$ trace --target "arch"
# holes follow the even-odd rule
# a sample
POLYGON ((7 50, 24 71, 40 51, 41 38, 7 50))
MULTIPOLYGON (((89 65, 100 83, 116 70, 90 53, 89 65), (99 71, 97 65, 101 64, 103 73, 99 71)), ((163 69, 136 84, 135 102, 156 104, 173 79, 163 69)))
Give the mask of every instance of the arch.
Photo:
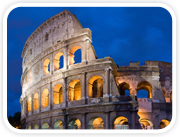
POLYGON ((69 101, 78 100, 82 99, 81 98, 81 84, 79 80, 75 79, 73 80, 69 83, 68 92, 69 90, 68 96, 69 94, 68 98, 69 96, 69 101))
POLYGON ((126 117, 123 116, 119 116, 115 118, 113 122, 113 128, 116 129, 129 129, 129 125, 128 120, 126 117))
POLYGON ((34 96, 33 100, 34 110, 37 110, 39 107, 39 97, 38 93, 35 93, 34 96))
POLYGON ((30 126, 29 124, 28 129, 31 129, 31 125, 30 126))
POLYGON ((100 117, 94 117, 90 119, 88 123, 88 129, 104 129, 104 123, 102 118, 100 117))
POLYGON ((47 107, 49 104, 49 92, 47 88, 43 90, 42 95, 42 103, 41 101, 42 107, 47 107))
POLYGON ((150 83, 146 81, 141 81, 143 82, 138 83, 137 89, 137 93, 139 90, 143 90, 141 91, 146 90, 148 93, 148 98, 152 98, 152 87, 150 83))
POLYGON ((34 129, 39 129, 39 126, 36 122, 34 125, 34 129))
POLYGON ((101 77, 97 75, 94 76, 93 76, 89 79, 88 88, 88 94, 89 98, 99 97, 103 97, 103 81, 102 77, 101 77))
POLYGON ((28 114, 31 110, 31 97, 29 97, 28 100, 28 114))
POLYGON ((58 104, 63 102, 63 92, 62 85, 60 84, 56 84, 53 91, 53 104, 58 104))
POLYGON ((159 127, 160 125, 160 129, 162 129, 168 126, 170 122, 170 121, 166 119, 162 119, 164 120, 161 120, 159 127))
MULTIPOLYGON (((75 63, 74 56, 75 58, 74 54, 78 49, 82 49, 81 48, 80 46, 76 46, 72 47, 69 53, 69 65, 71 65, 75 64, 75 63)), ((82 53, 81 52, 81 54, 82 54, 82 53)))
POLYGON ((43 123, 41 128, 44 129, 49 129, 49 126, 47 122, 45 122, 43 123))
POLYGON ((50 64, 50 60, 48 58, 44 60, 43 65, 43 71, 44 75, 46 75, 50 73, 50 69, 49 68, 50 64))
POLYGON ((141 128, 144 129, 153 129, 153 123, 148 119, 140 119, 139 121, 141 125, 141 128))
POLYGON ((124 82, 122 83, 120 83, 118 87, 118 88, 120 95, 126 95, 126 96, 130 95, 130 87, 128 83, 124 82))
POLYGON ((29 73, 29 82, 31 85, 32 81, 32 69, 29 73))
POLYGON ((60 58, 63 57, 63 53, 61 52, 59 52, 55 55, 54 60, 54 71, 57 70, 58 70, 63 67, 60 66, 60 58))
POLYGON ((81 129, 81 123, 79 119, 72 119, 69 123, 68 125, 68 129, 81 129))
POLYGON ((57 120, 54 124, 54 129, 63 129, 63 122, 61 120, 57 120))

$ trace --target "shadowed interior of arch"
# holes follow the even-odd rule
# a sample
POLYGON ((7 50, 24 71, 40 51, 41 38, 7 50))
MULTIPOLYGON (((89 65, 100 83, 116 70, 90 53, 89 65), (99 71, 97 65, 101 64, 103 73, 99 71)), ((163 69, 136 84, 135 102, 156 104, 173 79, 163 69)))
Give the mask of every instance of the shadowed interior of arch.
POLYGON ((73 80, 69 83, 68 92, 69 90, 68 96, 69 94, 69 101, 80 100, 81 98, 81 84, 79 80, 75 79, 73 80))
POLYGON ((88 85, 89 91, 88 90, 89 98, 102 97, 103 97, 103 81, 102 77, 101 77, 97 75, 92 77, 89 79, 89 81, 88 85))
POLYGON ((120 95, 130 96, 128 95, 130 95, 130 91, 129 88, 130 88, 129 84, 128 84, 125 82, 121 83, 120 83, 118 87, 118 89, 120 93, 120 95))
POLYGON ((63 94, 62 85, 60 84, 56 84, 53 91, 53 104, 57 104, 62 103, 63 99, 63 94))
POLYGON ((72 119, 69 123, 68 125, 68 129, 81 129, 81 123, 79 119, 72 119))
POLYGON ((54 129, 63 129, 63 124, 61 120, 57 120, 54 124, 54 129))

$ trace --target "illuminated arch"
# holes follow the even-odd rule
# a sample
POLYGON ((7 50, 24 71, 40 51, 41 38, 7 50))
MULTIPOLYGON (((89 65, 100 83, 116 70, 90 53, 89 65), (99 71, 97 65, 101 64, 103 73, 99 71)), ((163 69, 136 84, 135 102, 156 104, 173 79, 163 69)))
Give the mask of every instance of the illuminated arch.
POLYGON ((120 94, 121 95, 129 95, 130 93, 130 88, 129 84, 128 84, 125 82, 121 83, 120 83, 118 87, 120 94))
POLYGON ((28 100, 28 112, 32 111, 31 110, 31 97, 29 97, 28 100))
POLYGON ((39 97, 38 93, 35 93, 34 96, 33 100, 34 110, 37 110, 39 107, 39 97))
POLYGON ((89 79, 88 88, 88 92, 89 98, 102 97, 103 97, 103 81, 102 77, 101 77, 97 75, 95 76, 94 76, 89 79))
POLYGON ((62 85, 60 84, 56 84, 53 91, 53 104, 58 104, 63 102, 63 94, 62 85))
POLYGON ((73 47, 72 47, 69 53, 69 65, 73 65, 75 63, 74 56, 75 58, 74 54, 78 49, 82 49, 81 48, 80 46, 75 46, 73 47))
POLYGON ((72 119, 69 123, 68 125, 68 129, 81 129, 81 123, 79 119, 72 119))
POLYGON ((59 70, 61 66, 60 65, 60 58, 63 57, 63 53, 61 52, 59 52, 55 55, 54 60, 54 71, 57 70, 59 70))
POLYGON ((160 129, 164 128, 168 126, 170 122, 169 120, 163 119, 160 123, 160 129))
POLYGON ((42 129, 49 129, 49 126, 47 122, 44 122, 42 125, 42 129))
POLYGON ((37 123, 35 124, 34 125, 34 129, 39 129, 39 125, 37 123))
POLYGON ((63 129, 63 124, 61 120, 57 120, 54 124, 54 129, 63 129))
POLYGON ((115 119, 113 123, 114 127, 113 125, 114 129, 129 129, 129 125, 128 120, 127 118, 123 116, 120 116, 116 118, 115 119))
POLYGON ((143 92, 145 89, 148 93, 148 98, 152 98, 152 87, 150 83, 146 81, 143 81, 139 83, 137 87, 137 92, 141 90, 143 92))
POLYGON ((139 121, 141 125, 141 128, 144 129, 153 129, 153 123, 148 119, 140 119, 139 121))
POLYGON ((48 58, 44 60, 43 67, 43 74, 46 75, 50 73, 49 67, 50 65, 50 60, 48 58))
POLYGON ((42 107, 47 107, 49 103, 49 93, 48 89, 44 89, 42 93, 42 100, 41 104, 42 102, 42 107))
POLYGON ((94 117, 90 119, 88 125, 88 129, 104 129, 104 123, 102 118, 98 117, 94 117))
POLYGON ((82 99, 81 98, 81 84, 79 80, 75 79, 73 80, 69 83, 69 88, 68 86, 69 90, 68 88, 69 94, 68 92, 69 97, 69 101, 78 100, 82 99))

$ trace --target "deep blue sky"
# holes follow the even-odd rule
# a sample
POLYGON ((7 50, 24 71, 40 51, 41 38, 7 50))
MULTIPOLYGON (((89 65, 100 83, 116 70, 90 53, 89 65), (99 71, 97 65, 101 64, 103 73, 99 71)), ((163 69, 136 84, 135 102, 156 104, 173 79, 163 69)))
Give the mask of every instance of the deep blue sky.
POLYGON ((8 116, 13 116, 14 112, 20 111, 20 105, 19 101, 22 90, 21 89, 20 81, 22 73, 22 61, 21 54, 25 43, 27 39, 35 29, 45 21, 54 15, 66 9, 75 14, 81 23, 84 28, 90 28, 92 32, 92 44, 94 47, 98 58, 103 58, 110 55, 119 66, 127 66, 130 60, 134 62, 139 61, 142 66, 145 60, 156 60, 161 61, 172 62, 172 20, 170 15, 168 11, 162 8, 158 7, 151 8, 149 7, 144 8, 140 7, 131 8, 133 7, 113 8, 106 7, 102 8, 84 8, 80 7, 72 8, 65 7, 61 8, 39 8, 21 7, 15 9, 11 11, 8 17, 7 28, 7 96, 7 112, 8 116))

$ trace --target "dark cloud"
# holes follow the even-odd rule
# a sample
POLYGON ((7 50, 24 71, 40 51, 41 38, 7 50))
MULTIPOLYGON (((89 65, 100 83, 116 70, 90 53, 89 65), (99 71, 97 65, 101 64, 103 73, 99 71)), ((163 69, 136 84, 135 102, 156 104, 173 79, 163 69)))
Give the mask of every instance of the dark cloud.
POLYGON ((22 64, 21 53, 24 45, 27 39, 35 29, 45 21, 54 15, 66 9, 75 14, 81 23, 84 28, 90 28, 92 32, 92 44, 97 54, 98 58, 103 58, 107 56, 111 56, 118 65, 123 66, 128 65, 130 60, 133 61, 140 61, 141 65, 144 64, 144 60, 158 60, 163 61, 172 62, 172 20, 170 15, 168 11, 164 9, 159 7, 157 8, 153 7, 153 8, 148 7, 144 8, 140 7, 139 8, 125 7, 120 8, 116 7, 112 8, 103 7, 99 8, 92 7, 87 8, 79 7, 75 8, 71 7, 71 8, 66 7, 60 8, 59 7, 53 8, 37 8, 39 7, 33 8, 21 7, 15 9, 11 11, 8 17, 7 28, 7 57, 8 61, 7 62, 8 72, 7 76, 8 102, 8 116, 14 114, 14 112, 20 111, 20 106, 19 99, 22 91, 21 89, 20 80, 22 72, 22 64))

